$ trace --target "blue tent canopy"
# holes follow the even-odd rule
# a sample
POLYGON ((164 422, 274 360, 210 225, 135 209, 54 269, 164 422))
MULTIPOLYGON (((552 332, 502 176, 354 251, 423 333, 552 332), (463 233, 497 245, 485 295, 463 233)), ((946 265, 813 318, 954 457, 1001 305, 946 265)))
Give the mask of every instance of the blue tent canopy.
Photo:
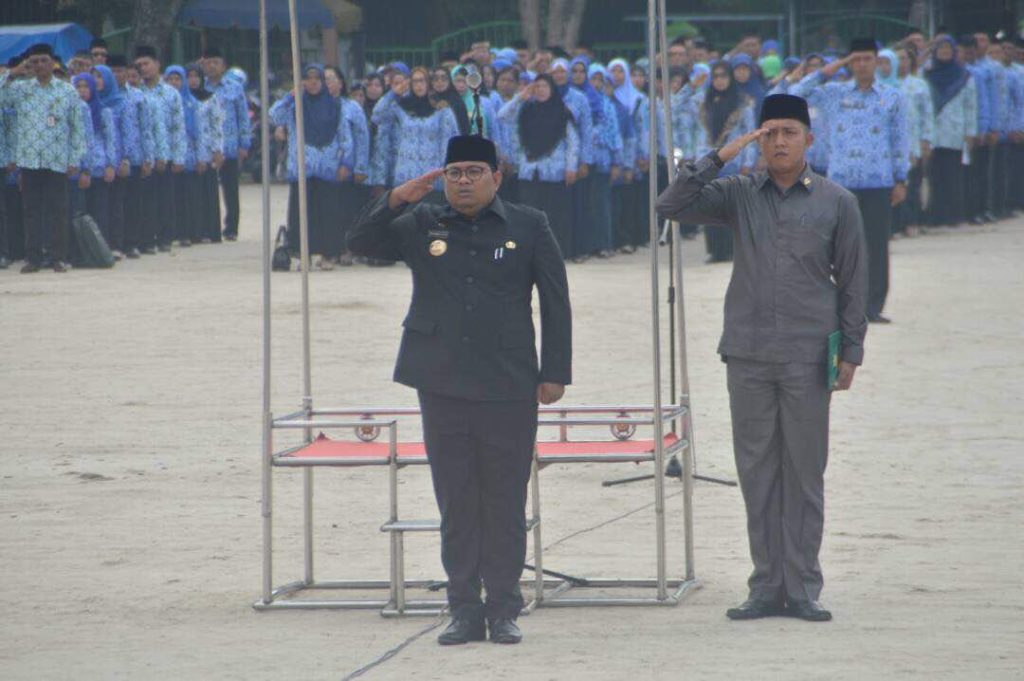
MULTIPOLYGON (((235 28, 258 30, 259 26, 259 2, 255 0, 188 0, 182 8, 178 16, 178 24, 222 29, 235 28)), ((334 17, 320 0, 297 0, 297 13, 299 27, 305 29, 316 27, 330 28, 334 26, 334 17)), ((268 26, 286 29, 289 25, 288 0, 267 0, 268 26)))
POLYGON ((74 23, 57 24, 17 25, 0 26, 0 61, 5 62, 12 57, 20 54, 35 43, 47 43, 53 46, 55 53, 66 63, 77 51, 88 49, 93 36, 86 28, 74 23))

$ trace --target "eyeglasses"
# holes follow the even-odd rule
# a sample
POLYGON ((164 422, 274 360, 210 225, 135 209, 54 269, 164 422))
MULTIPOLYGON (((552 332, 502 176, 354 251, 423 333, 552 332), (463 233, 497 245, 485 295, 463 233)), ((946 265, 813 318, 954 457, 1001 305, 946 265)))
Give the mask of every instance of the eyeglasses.
POLYGON ((95 50, 91 52, 91 56, 96 57, 104 57, 108 55, 107 51, 103 50, 95 50))
POLYGON ((480 166, 471 166, 465 169, 456 167, 446 168, 444 172, 445 178, 451 182, 458 182, 464 176, 471 182, 475 182, 479 180, 484 176, 485 168, 480 166))

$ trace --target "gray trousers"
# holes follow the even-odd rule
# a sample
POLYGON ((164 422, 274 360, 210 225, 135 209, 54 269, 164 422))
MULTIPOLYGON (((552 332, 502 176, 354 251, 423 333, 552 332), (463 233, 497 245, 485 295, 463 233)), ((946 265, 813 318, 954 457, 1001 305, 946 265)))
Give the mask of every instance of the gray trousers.
POLYGON ((817 600, 824 583, 818 558, 824 526, 824 473, 827 465, 830 393, 824 363, 770 363, 729 357, 727 371, 736 465, 746 509, 750 550, 754 570, 748 582, 751 598, 789 602, 817 600))

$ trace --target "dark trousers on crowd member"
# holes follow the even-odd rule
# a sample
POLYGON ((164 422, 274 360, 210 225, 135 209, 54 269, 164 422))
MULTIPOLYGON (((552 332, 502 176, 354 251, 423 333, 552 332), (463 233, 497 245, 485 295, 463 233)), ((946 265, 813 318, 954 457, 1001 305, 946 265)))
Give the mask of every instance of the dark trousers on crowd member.
POLYGON ((562 182, 547 182, 536 180, 521 180, 519 188, 521 203, 546 213, 550 226, 564 258, 570 258, 569 254, 574 253, 572 241, 573 237, 572 222, 572 196, 569 188, 562 182))
POLYGON ((219 177, 224 200, 225 209, 223 234, 230 236, 237 236, 238 232, 240 211, 239 204, 239 162, 237 158, 223 160, 223 164, 219 171, 219 177))
POLYGON ((93 219, 107 243, 110 244, 109 233, 109 209, 111 184, 104 181, 102 176, 93 176, 89 189, 84 191, 85 205, 85 210, 93 219))
POLYGON ((584 178, 579 178, 569 189, 571 197, 571 225, 572 235, 570 241, 572 252, 562 254, 568 257, 574 257, 588 255, 594 250, 593 246, 597 241, 593 232, 593 226, 590 222, 591 187, 593 183, 594 169, 592 165, 588 176, 584 178))
POLYGON ((145 203, 148 197, 150 178, 142 178, 140 166, 133 166, 128 177, 124 178, 120 181, 124 189, 124 228, 123 245, 126 252, 136 249, 140 249, 146 246, 144 225, 148 219, 145 203))
POLYGON ((992 211, 996 216, 1001 218, 1007 216, 1010 210, 1008 205, 1009 195, 1009 171, 1010 145, 1009 141, 1001 141, 993 149, 992 198, 992 211))
POLYGON ((151 175, 142 181, 142 209, 143 213, 140 232, 140 248, 155 248, 158 244, 165 245, 172 239, 175 227, 175 197, 173 174, 168 166, 162 173, 154 169, 151 175))
MULTIPOLYGON (((337 248, 337 234, 341 231, 336 212, 337 206, 337 183, 329 182, 316 178, 307 178, 307 225, 310 255, 332 256, 337 248)), ((288 241, 290 249, 296 256, 301 252, 300 239, 299 204, 298 199, 299 191, 297 182, 292 182, 290 186, 288 210, 288 241)))
POLYGON ((958 149, 936 148, 932 152, 928 166, 929 188, 929 198, 927 211, 929 224, 939 226, 951 226, 965 221, 965 185, 966 171, 962 163, 962 151, 958 149))
POLYGON ((202 199, 202 213, 200 217, 200 239, 206 239, 213 243, 218 243, 222 241, 221 224, 220 196, 217 172, 210 167, 205 173, 199 175, 199 188, 202 199))
POLYGON ((337 257, 346 251, 345 245, 348 233, 359 215, 365 202, 365 195, 364 186, 350 181, 337 184, 336 195, 336 212, 330 220, 336 224, 330 231, 333 241, 331 251, 331 257, 337 257))
POLYGON ((112 250, 125 251, 125 218, 126 184, 127 178, 117 177, 108 186, 108 218, 104 233, 105 239, 112 250))
POLYGON ((908 174, 906 200, 893 208, 892 229, 893 234, 900 233, 905 233, 908 226, 920 224, 921 205, 922 167, 922 162, 919 158, 911 168, 908 174))
POLYGON ((185 242, 199 241, 201 237, 200 228, 204 211, 202 186, 200 176, 193 171, 187 171, 177 175, 175 185, 175 191, 177 207, 174 237, 180 241, 185 242))
POLYGON ((829 411, 831 394, 827 386, 825 363, 771 363, 728 357, 727 376, 736 467, 746 508, 750 552, 754 568, 748 582, 751 597, 772 601, 817 601, 824 583, 818 558, 824 526, 824 476, 828 455, 829 411))
POLYGON ((1024 208, 1024 144, 1020 143, 1015 143, 1010 145, 1009 156, 1009 174, 1010 178, 1009 185, 1009 206, 1010 210, 1018 210, 1024 208))
POLYGON ((25 234, 23 218, 23 203, 21 191, 16 183, 9 183, 3 186, 3 201, 6 211, 7 257, 11 260, 19 260, 25 257, 25 234))
POLYGON ((982 217, 990 209, 989 200, 991 185, 990 179, 991 167, 990 161, 991 155, 989 146, 975 146, 971 153, 971 161, 967 172, 966 193, 966 216, 968 220, 982 217))
POLYGON ((419 391, 425 444, 437 502, 441 515, 442 562, 448 577, 448 601, 452 615, 473 617, 486 614, 487 619, 516 618, 524 605, 519 583, 524 568, 527 534, 525 507, 536 435, 538 407, 535 400, 483 401, 453 398, 419 391), (481 582, 486 591, 486 607, 481 601, 481 582))
POLYGON ((867 313, 869 317, 879 316, 884 308, 889 287, 889 242, 891 235, 891 223, 892 211, 891 200, 892 188, 880 188, 876 189, 851 190, 857 199, 863 220, 864 230, 867 246, 869 270, 867 313))
POLYGON ((21 169, 23 216, 25 236, 25 255, 28 262, 39 265, 43 257, 44 242, 48 240, 49 254, 54 261, 66 261, 68 248, 69 218, 69 183, 66 173, 47 170, 21 169))
POLYGON ((612 231, 611 196, 610 174, 596 171, 593 167, 589 179, 590 185, 588 189, 586 221, 589 225, 584 234, 589 236, 589 242, 583 255, 612 249, 614 243, 612 231))
POLYGON ((178 231, 178 215, 179 209, 177 188, 184 173, 173 173, 168 163, 165 173, 158 173, 158 182, 160 189, 158 195, 160 215, 157 237, 158 244, 166 247, 171 245, 178 231))

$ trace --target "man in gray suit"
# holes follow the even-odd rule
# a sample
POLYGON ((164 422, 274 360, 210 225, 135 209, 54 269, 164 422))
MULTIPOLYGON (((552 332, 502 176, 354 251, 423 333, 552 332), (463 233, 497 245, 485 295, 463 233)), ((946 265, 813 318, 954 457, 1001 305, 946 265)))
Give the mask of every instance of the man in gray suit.
POLYGON ((657 211, 665 219, 732 229, 735 243, 734 268, 725 301, 725 327, 718 350, 727 366, 735 459, 747 513, 750 550, 755 569, 749 580, 749 599, 726 612, 729 619, 744 620, 784 614, 812 621, 828 621, 832 615, 817 602, 824 581, 818 559, 824 524, 824 475, 828 454, 830 390, 847 390, 862 359, 866 327, 867 257, 861 217, 855 197, 849 191, 813 172, 805 161, 805 151, 813 142, 806 100, 789 95, 773 95, 763 102, 759 128, 681 169, 676 181, 658 198, 657 211), (768 169, 748 175, 716 179, 720 169, 754 141, 758 143, 768 169), (829 334, 842 332, 837 381, 830 387, 828 378, 829 334))

